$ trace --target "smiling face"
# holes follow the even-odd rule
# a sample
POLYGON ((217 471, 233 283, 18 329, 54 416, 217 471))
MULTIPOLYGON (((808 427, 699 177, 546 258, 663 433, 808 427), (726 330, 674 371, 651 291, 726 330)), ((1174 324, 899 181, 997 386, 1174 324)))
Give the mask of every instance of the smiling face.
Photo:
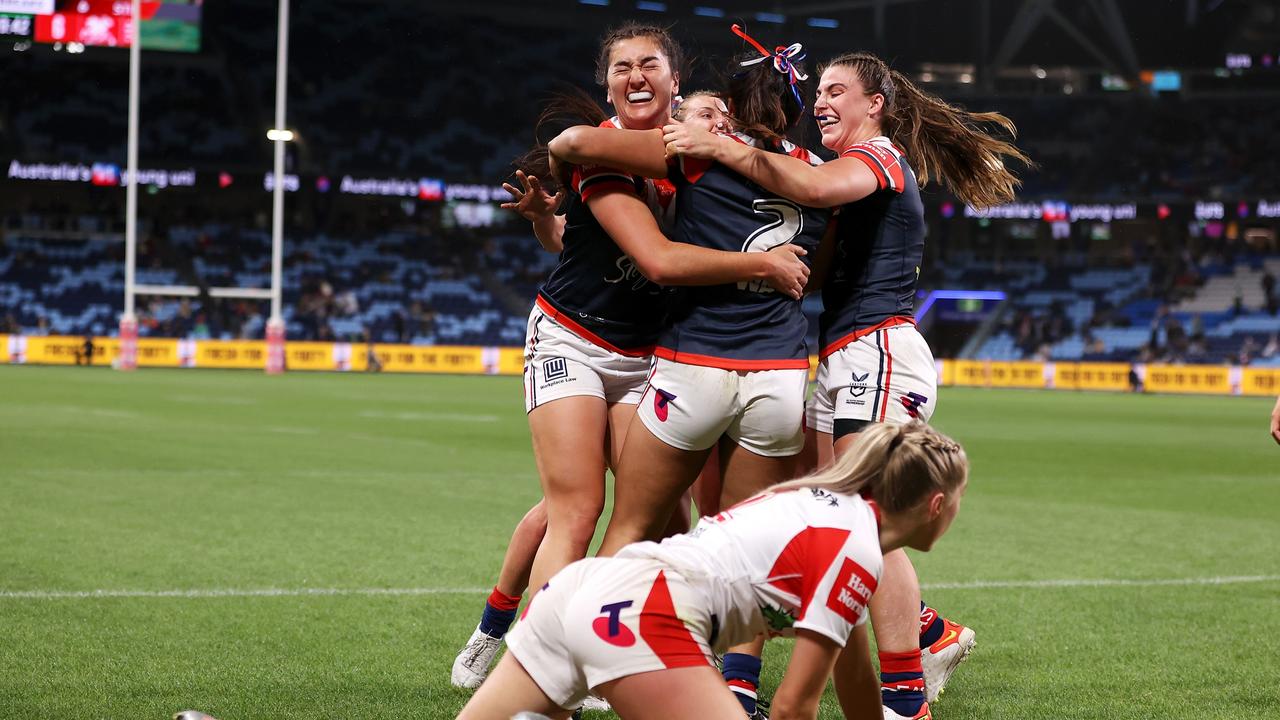
POLYGON ((669 60, 655 39, 645 36, 640 36, 617 41, 610 50, 606 80, 608 91, 607 97, 624 128, 644 130, 660 127, 668 120, 673 96, 678 92, 679 83, 669 60))
POLYGON ((714 95, 706 94, 689 97, 681 103, 676 113, 676 119, 681 123, 695 126, 711 132, 732 132, 732 127, 727 108, 722 100, 714 95))
POLYGON ((813 111, 818 123, 823 145, 828 149, 840 151, 856 143, 882 134, 881 125, 885 99, 880 93, 868 94, 854 67, 850 65, 834 65, 827 68, 822 74, 813 111))

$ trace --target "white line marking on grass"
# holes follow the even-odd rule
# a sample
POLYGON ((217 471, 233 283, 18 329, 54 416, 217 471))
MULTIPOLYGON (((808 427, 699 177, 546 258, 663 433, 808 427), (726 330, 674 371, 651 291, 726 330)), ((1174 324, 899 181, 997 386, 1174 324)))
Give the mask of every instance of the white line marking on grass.
POLYGON ((311 428, 284 426, 269 426, 264 429, 270 432, 285 434, 302 435, 315 435, 319 433, 318 429, 311 428))
POLYGON ((489 414, 447 413, 408 411, 401 411, 391 412, 370 410, 360 412, 359 416, 364 418, 401 420, 406 421, 459 422, 481 422, 485 423, 496 422, 500 419, 497 415, 489 414))
POLYGON ((201 404, 236 405, 253 405, 259 403, 256 399, 232 396, 208 395, 173 395, 166 398, 173 402, 201 404))
POLYGON ((1121 578, 1109 579, 1105 578, 1097 579, 1061 579, 1006 581, 993 580, 983 581, 928 583, 921 583, 922 590, 1007 589, 1106 587, 1204 586, 1262 583, 1280 581, 1280 575, 1258 575, 1256 576, 1233 576, 1180 578, 1126 579, 1121 578))
MULTIPOLYGON (((346 596, 419 596, 442 595, 477 595, 490 592, 491 588, 469 587, 438 587, 434 588, 294 588, 234 589, 138 590, 46 591, 0 591, 0 599, 56 600, 62 599, 159 598, 220 598, 346 596)), ((1148 579, 1061 579, 1014 581, 976 581, 960 583, 938 583, 922 584, 922 589, 929 590, 953 589, 1015 589, 1105 587, 1210 586, 1280 582, 1280 575, 1259 575, 1255 576, 1236 576, 1148 579)))

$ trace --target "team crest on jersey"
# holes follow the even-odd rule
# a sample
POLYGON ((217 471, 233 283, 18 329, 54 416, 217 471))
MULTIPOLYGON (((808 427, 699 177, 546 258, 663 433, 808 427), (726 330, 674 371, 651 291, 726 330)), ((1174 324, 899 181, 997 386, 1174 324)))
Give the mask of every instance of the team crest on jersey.
POLYGON ((811 492, 814 498, 825 502, 832 507, 839 507, 839 502, 837 498, 829 492, 818 488, 811 488, 811 492))
POLYGON ((629 647, 635 644, 636 638, 631 629, 621 622, 620 615, 621 611, 633 605, 632 600, 603 605, 600 610, 603 616, 595 618, 592 627, 597 636, 609 644, 620 647, 629 647))
POLYGON ((851 559, 844 558, 843 564, 827 600, 827 607, 850 623, 856 623, 864 611, 878 584, 876 578, 851 559))
POLYGON ((849 386, 850 395, 855 398, 862 397, 869 388, 868 380, 870 373, 868 372, 860 375, 855 372, 851 372, 852 380, 849 386))
POLYGON ((920 394, 914 392, 910 392, 899 399, 909 415, 914 419, 919 418, 919 411, 920 407, 928 402, 928 398, 920 394))
POLYGON ((796 620, 795 616, 786 610, 769 605, 759 605, 761 614, 767 625, 771 635, 777 635, 793 627, 796 620))
POLYGON ((550 381, 559 380, 568 377, 569 374, 566 360, 561 357, 554 357, 544 361, 543 366, 544 381, 550 381))
POLYGON ((654 411, 659 421, 665 422, 668 418, 669 404, 677 397, 673 394, 655 387, 654 404, 654 411))

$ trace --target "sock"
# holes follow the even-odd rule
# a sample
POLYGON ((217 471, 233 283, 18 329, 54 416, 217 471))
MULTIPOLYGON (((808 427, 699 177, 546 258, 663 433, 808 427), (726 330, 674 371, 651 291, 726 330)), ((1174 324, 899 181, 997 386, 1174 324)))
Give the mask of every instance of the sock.
POLYGON ((882 703, 899 715, 912 718, 920 709, 926 700, 920 649, 911 651, 892 653, 881 651, 879 655, 881 673, 882 695, 882 703))
POLYGON ((943 619, 936 611, 921 602, 920 622, 921 626, 920 635, 920 649, 928 647, 940 639, 945 629, 943 619))
POLYGON ((761 659, 748 654, 740 653, 727 653, 723 659, 723 676, 730 689, 743 707, 748 716, 756 712, 757 696, 757 691, 762 663, 761 659))
POLYGON ((516 612, 521 600, 521 596, 510 596, 503 593, 495 586, 487 601, 480 623, 480 631, 494 638, 502 638, 508 631, 515 618, 516 612))

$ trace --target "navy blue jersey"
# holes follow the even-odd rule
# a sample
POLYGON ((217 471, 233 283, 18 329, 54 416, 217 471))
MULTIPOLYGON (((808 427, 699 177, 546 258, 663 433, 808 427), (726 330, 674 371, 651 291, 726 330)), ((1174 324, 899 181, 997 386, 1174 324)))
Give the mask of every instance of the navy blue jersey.
POLYGON ((925 228, 922 204, 915 175, 902 153, 886 137, 880 136, 847 148, 840 156, 861 159, 879 180, 879 189, 861 200, 841 206, 835 220, 835 255, 823 288, 823 311, 819 322, 821 355, 825 357, 866 334, 888 326, 914 322, 914 302, 924 245, 925 228))
MULTIPOLYGON (((680 288, 672 304, 669 324, 653 354, 677 362, 738 370, 808 368, 807 325, 800 302, 774 290, 761 280, 722 285, 680 288)), ((707 248, 735 252, 763 252, 785 243, 795 243, 812 254, 817 248, 830 216, 827 210, 804 207, 774 195, 726 167, 706 161, 684 158, 671 167, 670 175, 676 187, 676 221, 674 239, 707 248)), ((784 150, 816 164, 821 160, 787 143, 784 150)), ((811 255, 801 258, 807 264, 811 255)))
POLYGON ((664 325, 668 293, 642 275, 632 259, 623 252, 602 228, 587 205, 587 200, 598 193, 618 191, 632 193, 644 200, 660 219, 672 206, 673 187, 666 181, 651 181, 603 166, 579 166, 574 169, 572 185, 569 189, 562 250, 558 263, 541 287, 537 301, 539 307, 558 322, 588 341, 612 351, 635 356, 650 354, 664 325))

